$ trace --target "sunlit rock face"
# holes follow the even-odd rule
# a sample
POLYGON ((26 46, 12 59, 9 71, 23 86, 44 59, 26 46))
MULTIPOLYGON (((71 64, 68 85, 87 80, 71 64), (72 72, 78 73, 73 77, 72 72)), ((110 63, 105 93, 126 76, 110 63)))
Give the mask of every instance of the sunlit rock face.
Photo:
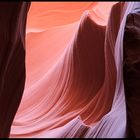
POLYGON ((139 2, 31 2, 31 4, 26 2, 16 2, 12 4, 8 2, 2 3, 0 3, 2 10, 0 14, 1 21, 0 26, 1 30, 0 37, 1 46, 0 57, 0 137, 25 138, 112 138, 139 137, 139 116, 138 107, 139 101, 138 90, 133 90, 138 88, 139 68, 138 54, 137 56, 139 41, 139 2), (8 7, 9 11, 5 12, 8 7), (138 61, 136 65, 133 64, 138 61))

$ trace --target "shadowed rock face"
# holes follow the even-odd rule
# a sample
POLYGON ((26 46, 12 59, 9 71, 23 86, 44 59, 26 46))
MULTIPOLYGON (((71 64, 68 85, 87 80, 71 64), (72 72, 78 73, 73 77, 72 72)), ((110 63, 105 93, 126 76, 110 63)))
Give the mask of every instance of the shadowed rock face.
POLYGON ((128 15, 126 24, 125 28, 124 41, 124 83, 126 99, 127 111, 127 119, 129 130, 128 135, 129 133, 129 137, 140 137, 140 120, 139 122, 140 116, 140 111, 139 107, 140 103, 140 13, 132 13, 128 15))
POLYGON ((25 81, 25 48, 24 50, 25 44, 25 38, 26 20, 27 14, 30 4, 31 3, 23 2, 0 2, 0 137, 8 137, 10 132, 10 128, 16 112, 20 103, 24 87, 25 81))

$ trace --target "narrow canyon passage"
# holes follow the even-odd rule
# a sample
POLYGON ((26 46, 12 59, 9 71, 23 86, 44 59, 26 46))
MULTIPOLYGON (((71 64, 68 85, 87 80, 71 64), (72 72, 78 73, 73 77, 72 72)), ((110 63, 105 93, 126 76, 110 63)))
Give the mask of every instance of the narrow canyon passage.
POLYGON ((16 2, 12 3, 6 2, 0 2, 1 9, 2 7, 0 29, 1 29, 0 38, 1 45, 0 50, 0 137, 21 138, 115 138, 136 137, 140 137, 139 120, 139 83, 139 32, 140 6, 139 2, 16 2), (8 7, 8 12, 5 11, 8 7))

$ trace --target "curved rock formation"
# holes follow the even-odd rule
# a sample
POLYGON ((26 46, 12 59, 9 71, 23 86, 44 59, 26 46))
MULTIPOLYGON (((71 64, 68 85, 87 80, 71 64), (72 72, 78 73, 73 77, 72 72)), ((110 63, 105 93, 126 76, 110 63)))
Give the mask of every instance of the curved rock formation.
POLYGON ((26 20, 27 14, 29 7, 29 3, 23 2, 15 2, 11 3, 7 2, 0 2, 0 22, 1 20, 0 27, 0 45, 1 43, 0 50, 0 137, 8 137, 10 132, 11 125, 20 103, 24 88, 25 80, 25 49, 24 51, 25 43, 25 38, 26 20))
MULTIPOLYGON (((76 25, 75 32, 71 39, 63 50, 64 51, 60 51, 59 57, 54 57, 50 55, 43 45, 44 43, 41 44, 45 50, 43 52, 46 59, 48 54, 50 57, 50 62, 47 62, 47 59, 43 61, 46 65, 40 65, 44 70, 36 67, 36 71, 38 68, 38 73, 33 71, 35 71, 35 67, 33 68, 27 65, 27 81, 28 83, 25 89, 24 96, 23 98, 12 127, 11 137, 33 137, 45 135, 46 137, 48 132, 50 137, 54 136, 54 134, 51 136, 51 132, 55 129, 61 132, 61 127, 65 126, 64 128, 68 126, 76 129, 76 132, 73 134, 69 129, 63 130, 62 136, 57 133, 55 137, 86 137, 86 131, 90 137, 94 137, 90 133, 99 133, 94 136, 101 137, 101 135, 98 131, 99 124, 94 130, 89 127, 95 128, 94 127, 96 123, 100 124, 101 119, 111 110, 111 108, 114 96, 116 80, 116 72, 114 56, 114 49, 120 22, 122 5, 121 2, 113 7, 111 14, 109 18, 110 19, 107 27, 102 25, 107 24, 107 20, 101 18, 100 19, 96 18, 96 12, 91 10, 84 12, 80 20, 76 25), (116 12, 120 13, 118 17, 114 19, 114 15, 116 12), (46 67, 53 61, 54 65, 46 67), (35 76, 35 73, 39 74, 41 76, 35 76), (73 122, 70 126, 68 125, 71 121, 73 122), (34 77, 30 75, 34 73, 34 77), (54 59, 51 62, 51 57, 54 59), (83 121, 84 125, 81 125, 83 121), (33 82, 31 79, 34 78, 33 82), (29 74, 28 72, 33 72, 29 74), (76 124, 79 122, 79 125, 76 124)), ((40 33, 29 33, 26 41, 31 41, 31 34, 34 39, 32 46, 30 42, 33 51, 36 47, 37 43, 34 43, 38 37, 39 39, 47 37, 47 32, 51 33, 50 30, 45 30, 40 38, 40 33), (28 36, 30 36, 29 40, 28 36)), ((120 135, 123 136, 125 132, 125 122, 122 126, 122 130, 120 135)), ((123 115, 119 117, 116 112, 118 118, 122 117, 125 121, 125 110, 123 115)), ((37 57, 36 51, 29 54, 37 57)), ((106 136, 107 137, 111 136, 111 134, 105 133, 102 137, 106 136)), ((57 46, 57 53, 62 46, 57 46)), ((105 126, 109 125, 110 121, 108 120, 105 126)), ((71 25, 71 29, 73 29, 75 24, 71 25)), ((54 28, 55 32, 59 29, 58 28, 54 28)), ((51 54, 56 53, 56 52, 52 50, 51 54)), ((27 59, 27 64, 31 61, 27 59)), ((110 120, 114 121, 115 117, 110 120)), ((103 122, 107 119, 103 120, 103 122)))
POLYGON ((40 3, 38 2, 32 3, 31 8, 30 3, 22 2, 16 2, 12 4, 4 2, 0 4, 3 9, 0 18, 2 18, 0 40, 2 45, 0 53, 0 115, 0 137, 8 137, 11 127, 10 137, 21 138, 37 137, 46 138, 112 138, 139 137, 139 114, 138 109, 139 97, 138 92, 139 86, 138 82, 139 78, 139 62, 138 58, 139 50, 138 46, 139 44, 139 2, 112 2, 108 3, 104 2, 67 2, 62 2, 62 5, 58 2, 48 2, 40 3), (25 45, 25 29, 27 13, 30 7, 27 23, 26 38, 26 48, 25 45), (6 13, 5 7, 11 9, 6 13), (26 75, 25 72, 25 61, 26 63, 26 75), (25 57, 25 52, 24 47, 26 50, 26 60, 25 57))
POLYGON ((139 108, 140 100, 139 90, 140 86, 139 84, 140 78, 140 58, 139 60, 140 52, 140 23, 139 25, 140 19, 140 8, 138 8, 139 11, 132 13, 129 14, 127 18, 126 27, 125 25, 124 44, 124 79, 125 91, 127 108, 128 124, 129 129, 130 129, 128 133, 130 137, 140 137, 140 120, 139 122, 140 114, 139 108))

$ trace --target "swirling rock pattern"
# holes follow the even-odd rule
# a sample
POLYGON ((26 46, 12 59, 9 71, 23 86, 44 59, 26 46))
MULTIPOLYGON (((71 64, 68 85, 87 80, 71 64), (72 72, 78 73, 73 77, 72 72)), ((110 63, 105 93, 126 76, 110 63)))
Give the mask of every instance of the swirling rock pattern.
POLYGON ((0 18, 2 18, 0 40, 2 44, 0 54, 0 104, 0 137, 32 138, 36 137, 47 138, 122 138, 134 136, 139 138, 139 112, 135 113, 139 103, 138 89, 139 71, 139 62, 138 58, 139 50, 138 46, 139 44, 139 12, 140 6, 139 2, 74 2, 42 2, 32 2, 32 4, 24 2, 16 2, 12 4, 4 2, 0 4, 3 9, 0 18), (26 29, 26 48, 25 45, 25 27, 26 29), (10 9, 6 14, 6 7, 10 9), (25 26, 27 17, 27 27, 25 26))

